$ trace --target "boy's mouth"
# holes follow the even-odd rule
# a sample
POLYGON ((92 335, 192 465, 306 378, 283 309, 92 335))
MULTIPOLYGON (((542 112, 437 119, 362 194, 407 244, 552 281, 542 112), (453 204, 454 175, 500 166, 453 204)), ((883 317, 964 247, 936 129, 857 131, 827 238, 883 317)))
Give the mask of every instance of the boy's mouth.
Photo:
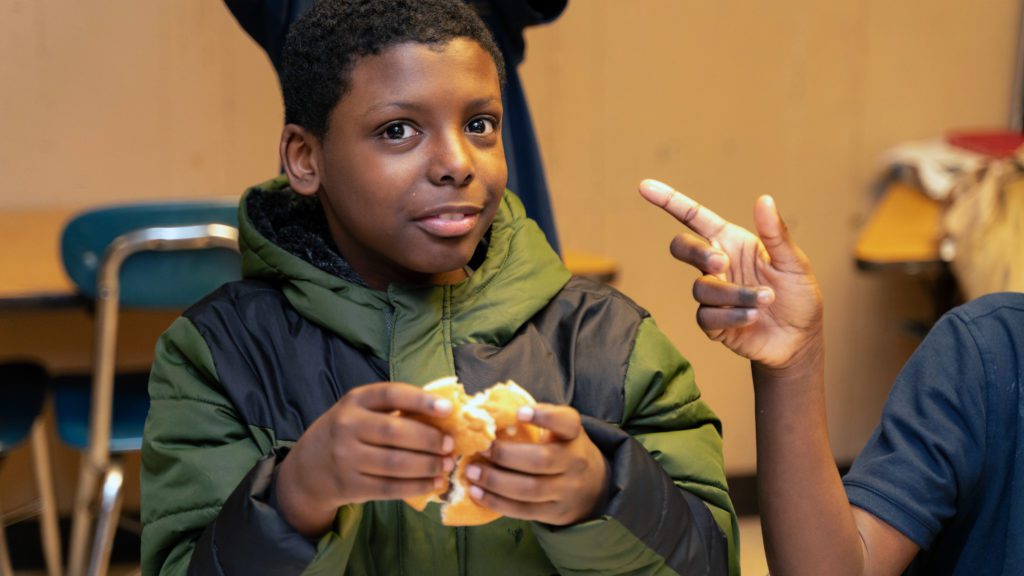
POLYGON ((414 220, 417 225, 429 235, 441 238, 454 238, 463 236, 469 233, 478 225, 482 211, 482 207, 476 203, 466 202, 459 202, 438 205, 420 212, 414 220))
POLYGON ((424 217, 416 220, 417 224, 429 234, 439 237, 446 238, 457 237, 465 235, 472 231, 478 223, 480 216, 479 212, 469 213, 447 212, 424 217))

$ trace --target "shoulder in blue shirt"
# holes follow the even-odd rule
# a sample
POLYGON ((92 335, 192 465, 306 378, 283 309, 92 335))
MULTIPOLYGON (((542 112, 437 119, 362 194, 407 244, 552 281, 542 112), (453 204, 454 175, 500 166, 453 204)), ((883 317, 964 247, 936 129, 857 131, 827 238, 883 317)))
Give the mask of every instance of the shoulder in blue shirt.
POLYGON ((982 297, 947 313, 933 328, 898 376, 885 407, 882 420, 844 480, 850 503, 875 515, 916 542, 923 550, 907 573, 914 574, 1024 574, 1024 444, 1024 398, 1021 394, 1021 382, 1024 376, 1024 293, 1003 293, 982 297))

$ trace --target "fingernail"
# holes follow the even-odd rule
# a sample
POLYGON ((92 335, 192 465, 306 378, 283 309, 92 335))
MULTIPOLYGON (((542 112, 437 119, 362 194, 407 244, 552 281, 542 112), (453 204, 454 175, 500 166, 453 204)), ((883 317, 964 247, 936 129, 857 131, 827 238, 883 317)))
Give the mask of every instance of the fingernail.
POLYGON ((774 298, 773 290, 768 289, 759 289, 757 292, 757 301, 762 304, 766 304, 772 302, 774 298))
POLYGON ((517 417, 519 421, 528 422, 532 421, 535 414, 534 409, 530 406, 523 406, 518 409, 517 413, 517 417))
POLYGON ((470 480, 475 481, 479 480, 482 472, 480 467, 475 465, 470 465, 466 470, 466 475, 470 480))
POLYGON ((442 453, 448 454, 453 450, 454 446, 454 439, 450 436, 446 435, 443 437, 442 448, 442 453))
POLYGON ((435 477, 434 482, 434 486, 436 490, 440 490, 445 488, 448 480, 444 477, 435 477))
POLYGON ((717 271, 723 269, 726 263, 725 256, 719 253, 715 253, 708 257, 708 264, 709 268, 713 271, 717 271))
POLYGON ((443 459, 443 470, 446 472, 450 472, 454 467, 454 459, 449 457, 443 459))
POLYGON ((436 399, 433 404, 434 411, 439 413, 443 415, 449 413, 452 409, 452 404, 450 400, 446 399, 436 399))
POLYGON ((662 193, 671 194, 674 190, 669 186, 657 180, 651 179, 645 179, 641 184, 651 191, 662 193))
POLYGON ((475 500, 482 500, 484 493, 482 489, 476 486, 470 486, 469 490, 471 497, 475 500))

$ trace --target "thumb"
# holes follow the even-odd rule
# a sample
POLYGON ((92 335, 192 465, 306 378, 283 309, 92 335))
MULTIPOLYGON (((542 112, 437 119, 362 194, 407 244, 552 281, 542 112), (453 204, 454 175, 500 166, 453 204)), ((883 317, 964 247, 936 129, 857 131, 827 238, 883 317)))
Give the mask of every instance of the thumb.
POLYGON ((774 267, 784 272, 799 273, 807 272, 801 249, 793 241, 772 197, 764 194, 756 201, 754 218, 757 232, 768 253, 774 267))
POLYGON ((521 422, 527 422, 548 430, 557 440, 568 441, 576 438, 582 430, 581 417, 576 410, 568 406, 544 404, 537 404, 530 406, 522 406, 517 413, 517 419, 521 422))

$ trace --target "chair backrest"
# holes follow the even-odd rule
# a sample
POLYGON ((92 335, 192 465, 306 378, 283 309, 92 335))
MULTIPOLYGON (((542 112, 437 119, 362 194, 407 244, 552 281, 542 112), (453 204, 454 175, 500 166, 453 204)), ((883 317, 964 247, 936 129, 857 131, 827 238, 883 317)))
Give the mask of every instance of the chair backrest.
MULTIPOLYGON (((66 271, 83 295, 91 297, 95 305, 95 332, 89 415, 88 457, 97 469, 102 469, 108 461, 110 449, 119 312, 121 308, 185 309, 225 282, 240 278, 241 266, 238 252, 235 201, 219 200, 169 203, 149 203, 97 208, 77 216, 66 225, 62 238, 62 255, 66 271)), ((134 420, 134 427, 141 431, 148 404, 146 400, 120 418, 134 420)), ((58 391, 58 408, 63 404, 58 391)))
POLYGON ((236 250, 226 247, 198 250, 208 246, 225 246, 215 236, 237 234, 237 199, 132 204, 97 208, 77 215, 64 228, 61 245, 63 263, 68 276, 85 297, 94 299, 101 284, 100 269, 102 263, 118 248, 123 262, 117 264, 120 305, 124 307, 178 309, 190 305, 223 283, 240 278, 240 258, 236 250))

